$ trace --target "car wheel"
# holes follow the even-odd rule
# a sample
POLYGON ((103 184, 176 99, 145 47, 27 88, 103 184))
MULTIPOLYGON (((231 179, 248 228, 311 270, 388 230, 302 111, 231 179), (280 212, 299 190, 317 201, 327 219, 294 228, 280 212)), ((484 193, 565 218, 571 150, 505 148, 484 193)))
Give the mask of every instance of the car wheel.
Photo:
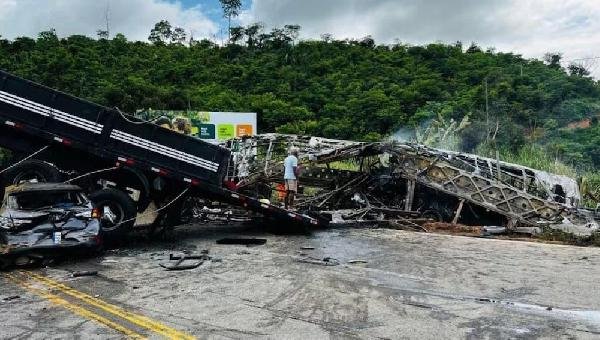
POLYGON ((133 227, 137 213, 135 202, 125 193, 116 189, 107 188, 94 192, 88 196, 97 209, 99 209, 102 215, 101 222, 102 234, 107 241, 114 241, 127 234, 133 227))

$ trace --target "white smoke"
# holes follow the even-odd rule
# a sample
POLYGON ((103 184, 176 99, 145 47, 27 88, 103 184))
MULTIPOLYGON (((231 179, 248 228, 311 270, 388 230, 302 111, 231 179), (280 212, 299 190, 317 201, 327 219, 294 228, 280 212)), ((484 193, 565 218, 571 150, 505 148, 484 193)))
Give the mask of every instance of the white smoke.
POLYGON ((461 134, 464 129, 470 125, 469 117, 465 116, 460 122, 453 119, 446 120, 441 115, 436 119, 430 119, 423 122, 416 128, 401 128, 390 136, 390 140, 405 143, 416 143, 425 145, 436 148, 453 151, 461 151, 460 148, 462 138, 461 134))
POLYGON ((389 138, 391 141, 395 141, 403 143, 409 143, 416 142, 416 129, 404 128, 405 127, 401 128, 390 136, 389 138))

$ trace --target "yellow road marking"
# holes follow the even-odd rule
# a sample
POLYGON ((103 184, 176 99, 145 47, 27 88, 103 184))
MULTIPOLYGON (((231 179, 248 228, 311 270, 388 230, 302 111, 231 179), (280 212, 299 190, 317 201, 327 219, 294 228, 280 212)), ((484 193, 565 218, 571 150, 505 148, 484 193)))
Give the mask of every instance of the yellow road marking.
POLYGON ((56 305, 60 306, 80 316, 94 321, 120 332, 133 339, 147 339, 144 336, 120 325, 108 319, 82 307, 71 303, 55 295, 44 290, 32 287, 29 283, 22 281, 10 274, 6 274, 6 278, 28 291, 41 297, 56 305))
POLYGON ((121 308, 103 301, 46 277, 29 272, 21 272, 24 274, 37 281, 50 287, 54 288, 63 293, 72 296, 90 305, 98 308, 113 315, 128 321, 143 328, 147 329, 164 336, 169 339, 183 339, 188 340, 195 339, 195 337, 151 319, 145 316, 132 313, 121 308))

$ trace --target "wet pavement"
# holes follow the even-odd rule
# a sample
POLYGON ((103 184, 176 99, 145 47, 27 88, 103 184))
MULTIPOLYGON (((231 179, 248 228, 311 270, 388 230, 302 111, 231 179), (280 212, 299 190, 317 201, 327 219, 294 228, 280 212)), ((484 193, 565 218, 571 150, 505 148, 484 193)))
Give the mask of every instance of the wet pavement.
POLYGON ((138 241, 107 252, 103 257, 63 263, 49 268, 0 274, 0 314, 3 318, 0 338, 31 338, 35 339, 148 337, 153 338, 264 339, 345 339, 534 338, 600 338, 600 295, 598 291, 600 249, 385 230, 336 229, 317 232, 310 235, 275 235, 239 226, 200 226, 177 229, 172 241, 138 241), (167 271, 158 264, 168 263, 170 254, 195 254, 208 249, 212 259, 189 271, 167 271), (226 237, 253 237, 268 239, 262 246, 218 245, 216 241, 226 237), (71 278, 73 271, 98 271, 99 275, 71 278))

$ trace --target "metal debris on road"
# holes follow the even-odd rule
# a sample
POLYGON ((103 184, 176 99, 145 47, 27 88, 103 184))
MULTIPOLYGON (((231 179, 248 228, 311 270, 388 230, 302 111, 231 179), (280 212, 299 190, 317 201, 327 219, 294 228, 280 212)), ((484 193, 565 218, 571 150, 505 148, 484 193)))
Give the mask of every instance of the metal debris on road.
POLYGON ((20 298, 20 296, 18 295, 12 295, 14 296, 9 296, 2 299, 2 300, 7 302, 10 301, 15 300, 20 298))
POLYGON ((216 241, 217 244, 228 245, 244 245, 248 246, 259 245, 263 245, 267 243, 267 239, 247 238, 224 238, 216 241))
POLYGON ((305 258, 297 259, 298 262, 313 264, 325 266, 335 266, 340 265, 340 261, 334 258, 328 257, 322 258, 324 259, 319 259, 311 257, 309 257, 305 258))
POLYGON ((211 257, 207 253, 203 253, 199 255, 190 255, 186 254, 181 256, 170 254, 169 259, 171 261, 177 261, 171 265, 161 263, 159 265, 169 271, 176 271, 189 270, 197 268, 201 265, 206 261, 211 260, 211 257), (183 264, 187 261, 195 261, 189 264, 183 264))
POLYGON ((367 264, 368 262, 369 261, 358 259, 354 260, 351 260, 347 262, 350 264, 367 264))
POLYGON ((73 278, 79 277, 90 276, 94 276, 98 275, 98 271, 76 271, 78 272, 73 272, 72 275, 73 278))

